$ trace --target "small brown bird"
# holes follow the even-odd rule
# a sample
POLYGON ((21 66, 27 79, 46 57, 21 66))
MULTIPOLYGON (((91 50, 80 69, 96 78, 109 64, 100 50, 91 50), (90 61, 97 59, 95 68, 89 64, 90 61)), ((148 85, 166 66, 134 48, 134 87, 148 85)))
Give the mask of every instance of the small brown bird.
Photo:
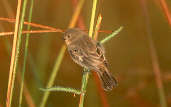
POLYGON ((77 28, 73 28, 66 30, 66 32, 64 33, 64 37, 63 37, 66 43, 68 51, 70 55, 74 62, 75 62, 81 66, 86 68, 90 70, 94 70, 98 75, 99 79, 100 78, 103 88, 107 91, 111 90, 117 85, 117 81, 116 80, 109 71, 108 68, 108 64, 105 58, 104 53, 105 55, 104 47, 98 42, 89 37, 88 34, 87 34, 81 30, 77 28))

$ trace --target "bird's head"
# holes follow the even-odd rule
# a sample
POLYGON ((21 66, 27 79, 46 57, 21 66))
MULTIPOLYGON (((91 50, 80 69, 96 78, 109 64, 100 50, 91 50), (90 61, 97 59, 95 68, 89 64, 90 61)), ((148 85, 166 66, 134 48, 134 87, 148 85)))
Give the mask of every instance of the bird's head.
POLYGON ((64 33, 63 38, 65 41, 67 45, 76 40, 82 35, 83 31, 77 28, 69 28, 71 29, 67 29, 64 33))

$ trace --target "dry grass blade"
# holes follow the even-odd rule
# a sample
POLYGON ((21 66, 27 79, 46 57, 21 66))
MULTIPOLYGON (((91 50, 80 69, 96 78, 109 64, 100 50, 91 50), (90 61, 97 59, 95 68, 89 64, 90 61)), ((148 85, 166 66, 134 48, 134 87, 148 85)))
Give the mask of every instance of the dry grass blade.
MULTIPOLYGON (((77 24, 80 29, 85 30, 86 29, 83 19, 82 15, 80 14, 78 19, 77 24)), ((71 0, 72 2, 72 6, 75 10, 76 5, 77 7, 78 1, 79 0, 71 0)))
POLYGON ((98 31, 99 31, 102 19, 102 18, 101 14, 99 14, 96 25, 94 35, 93 37, 96 41, 98 37, 98 31))
POLYGON ((75 25, 79 15, 83 6, 85 0, 80 0, 77 7, 76 8, 74 13, 71 19, 71 21, 68 28, 73 28, 75 25))
POLYGON ((18 0, 17 12, 16 17, 15 32, 14 34, 13 45, 12 51, 11 60, 10 68, 9 75, 8 88, 7 93, 6 106, 9 107, 11 106, 12 93, 13 89, 13 81, 14 83, 13 79, 15 74, 14 75, 14 70, 13 70, 15 63, 14 65, 16 53, 17 40, 18 36, 19 22, 20 13, 21 7, 21 0, 18 0))

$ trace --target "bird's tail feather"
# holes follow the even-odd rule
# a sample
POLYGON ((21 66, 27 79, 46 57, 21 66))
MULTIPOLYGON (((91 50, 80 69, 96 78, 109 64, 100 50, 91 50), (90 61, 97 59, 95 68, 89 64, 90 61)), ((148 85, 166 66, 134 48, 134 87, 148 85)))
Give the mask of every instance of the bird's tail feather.
POLYGON ((113 88, 117 86, 117 81, 107 69, 103 68, 102 68, 98 71, 97 72, 98 76, 101 81, 101 83, 103 87, 103 88, 105 91, 109 91, 113 89, 113 88))

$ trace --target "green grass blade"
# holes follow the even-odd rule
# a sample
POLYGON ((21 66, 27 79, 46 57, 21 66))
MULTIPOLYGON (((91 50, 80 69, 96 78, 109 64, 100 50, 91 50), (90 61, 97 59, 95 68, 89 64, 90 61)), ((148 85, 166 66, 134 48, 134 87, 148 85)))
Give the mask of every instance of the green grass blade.
POLYGON ((106 42, 117 35, 123 28, 122 25, 121 27, 108 36, 104 39, 99 42, 102 43, 102 44, 106 42))
POLYGON ((43 91, 49 91, 47 92, 52 91, 58 91, 71 93, 76 94, 81 94, 81 91, 71 88, 62 87, 60 86, 56 86, 58 87, 53 87, 45 89, 41 88, 39 89, 43 91))
MULTIPOLYGON (((24 77, 26 68, 26 64, 28 53, 29 38, 30 34, 28 34, 30 33, 26 34, 26 40, 24 54, 24 59, 22 71, 22 77, 21 81, 22 79, 21 84, 20 90, 19 103, 19 107, 21 107, 22 101, 23 90, 24 84, 24 77)), ((29 18, 28 22, 31 22, 32 16, 33 5, 34 1, 32 0, 31 0, 31 6, 29 12, 29 16, 28 20, 29 18)), ((27 28, 27 30, 30 30, 30 25, 28 25, 27 28)), ((26 5, 27 2, 26 1, 24 5, 26 5)))

